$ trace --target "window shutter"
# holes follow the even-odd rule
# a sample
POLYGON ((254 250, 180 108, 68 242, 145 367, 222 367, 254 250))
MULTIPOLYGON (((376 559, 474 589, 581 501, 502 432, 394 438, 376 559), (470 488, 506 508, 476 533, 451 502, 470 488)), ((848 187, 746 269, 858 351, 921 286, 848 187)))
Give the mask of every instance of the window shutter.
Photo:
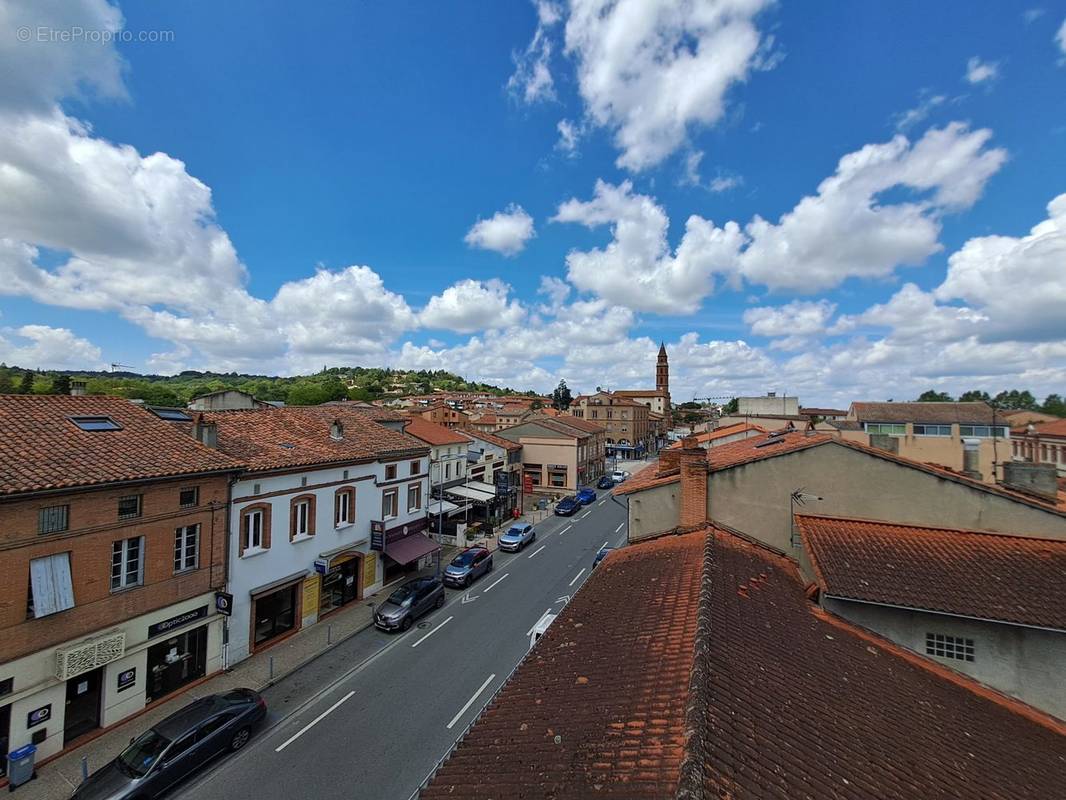
POLYGON ((69 560, 69 554, 63 553, 47 557, 31 560, 30 565, 31 582, 34 599, 34 617, 39 618, 74 607, 74 600, 69 560))
POLYGON ((271 546, 271 536, 272 526, 271 515, 269 505, 262 508, 262 530, 261 539, 263 548, 268 550, 271 546))
POLYGON ((247 514, 243 514, 240 518, 239 541, 239 551, 238 555, 242 556, 248 546, 249 532, 249 518, 247 514))

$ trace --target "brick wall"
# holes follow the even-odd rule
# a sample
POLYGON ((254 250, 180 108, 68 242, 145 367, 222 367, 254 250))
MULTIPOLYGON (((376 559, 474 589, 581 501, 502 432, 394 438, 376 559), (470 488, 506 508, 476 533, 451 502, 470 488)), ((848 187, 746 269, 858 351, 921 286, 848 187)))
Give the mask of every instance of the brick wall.
POLYGON ((681 484, 681 507, 679 517, 679 525, 685 527, 703 524, 707 518, 707 493, 708 471, 707 452, 698 446, 695 437, 686 437, 682 442, 682 447, 679 452, 679 457, 681 484))
POLYGON ((116 489, 74 492, 0 503, 0 663, 103 629, 139 615, 223 586, 225 579, 226 476, 183 480, 171 480, 116 489), (38 619, 26 619, 31 559, 69 551, 75 607, 38 619), (113 592, 110 587, 112 542, 143 535, 143 585, 113 592), (175 529, 200 524, 198 568, 174 575, 175 529), (69 504, 69 529, 63 533, 37 534, 39 508, 69 504), (118 521, 118 499, 131 494, 143 494, 141 517, 118 521), (181 489, 199 487, 199 501, 196 507, 182 508, 178 500, 181 489))

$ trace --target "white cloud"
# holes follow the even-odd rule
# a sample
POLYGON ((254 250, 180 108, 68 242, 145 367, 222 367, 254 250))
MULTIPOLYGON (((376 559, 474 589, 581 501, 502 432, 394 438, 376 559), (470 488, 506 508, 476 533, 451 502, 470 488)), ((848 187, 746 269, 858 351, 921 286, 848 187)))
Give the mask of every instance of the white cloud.
POLYGON ((1007 160, 1003 149, 985 149, 992 132, 985 129, 971 131, 958 122, 941 129, 932 129, 913 145, 901 134, 886 143, 868 145, 841 158, 835 174, 820 183, 817 195, 805 197, 775 225, 757 216, 744 229, 751 242, 740 258, 740 271, 746 280, 773 288, 809 292, 836 286, 848 277, 878 278, 890 275, 898 265, 918 265, 939 249, 940 216, 945 212, 969 207, 978 199, 985 183, 1007 160), (881 201, 880 195, 891 189, 909 189, 915 200, 892 203, 881 201))
POLYGON ((968 60, 965 76, 966 81, 973 85, 976 85, 990 81, 993 81, 999 77, 999 66, 997 62, 984 62, 978 57, 974 56, 968 60))
POLYGON ((734 0, 717 4, 687 0, 573 0, 565 32, 565 51, 577 61, 578 86, 590 120, 614 132, 619 166, 635 172, 657 165, 684 143, 690 127, 712 125, 721 119, 726 109, 726 92, 737 83, 745 81, 752 69, 771 68, 775 62, 755 24, 755 17, 769 4, 769 0, 734 0))
POLYGON ((1027 24, 1030 24, 1044 15, 1045 11, 1043 8, 1036 7, 1034 8, 1030 8, 1023 12, 1023 18, 1027 24))
POLYGON ((570 285, 561 279, 551 276, 542 276, 538 290, 538 294, 544 295, 548 297, 552 308, 556 308, 562 305, 569 296, 571 289, 570 285))
POLYGON ((1062 52, 1066 55, 1066 20, 1065 18, 1056 35, 1055 40, 1062 52))
POLYGON ((669 222, 665 210, 650 197, 634 193, 629 180, 617 186, 597 180, 593 200, 583 201, 573 198, 561 204, 553 221, 579 223, 591 228, 610 224, 613 239, 606 247, 583 252, 572 250, 566 257, 569 279, 578 289, 592 291, 611 302, 634 309, 668 314, 693 313, 714 288, 714 273, 731 272, 742 236, 739 226, 730 222, 722 229, 696 215, 688 217, 684 236, 675 252, 671 253, 667 239, 669 222))
POLYGON ((714 193, 720 193, 728 191, 743 185, 744 181, 742 177, 738 175, 724 175, 720 174, 711 180, 707 188, 714 193))
POLYGON ((483 282, 466 278, 446 289, 442 294, 432 297, 419 316, 419 321, 424 327, 449 330, 460 333, 470 333, 481 330, 504 328, 518 324, 524 317, 526 312, 518 301, 508 301, 510 286, 496 279, 483 282))
POLYGON ((549 30, 559 22, 563 13, 557 4, 548 0, 534 0, 538 21, 534 36, 524 52, 514 54, 515 71, 509 79, 507 86, 512 95, 527 103, 555 99, 554 82, 551 72, 550 64, 553 47, 549 30))
POLYGON ((752 334, 775 339, 771 347, 777 349, 793 350, 807 345, 813 338, 825 332, 829 320, 835 312, 836 304, 824 299, 817 301, 794 300, 784 305, 775 307, 767 306, 748 309, 743 313, 743 321, 750 326, 752 334))
POLYGON ((556 144, 556 149, 560 150, 570 157, 575 157, 577 154, 577 148, 580 140, 583 134, 583 127, 563 118, 557 124, 557 130, 559 134, 559 138, 556 144))
POLYGON ((13 329, 0 329, 0 360, 8 365, 34 369, 78 369, 93 370, 103 368, 100 348, 84 338, 78 337, 68 329, 32 324, 13 329))
POLYGON ((971 238, 949 258, 946 278, 933 294, 940 301, 963 300, 989 317, 989 322, 980 329, 982 340, 1012 339, 1026 341, 1066 341, 1066 227, 1066 194, 1060 194, 1047 205, 1048 218, 1038 224, 1025 237, 989 236, 971 238))
POLYGON ((535 235, 533 218, 519 205, 511 204, 503 211, 496 212, 491 218, 477 221, 463 239, 469 246, 494 251, 507 256, 514 256, 523 250, 527 241, 535 235))
POLYGON ((120 10, 105 0, 65 0, 61 3, 30 0, 15 0, 0 7, 0 22, 5 33, 0 38, 0 107, 10 110, 39 112, 49 110, 56 100, 68 97, 96 96, 121 99, 127 97, 123 79, 124 62, 110 43, 91 42, 87 36, 64 41, 50 41, 49 32, 79 29, 111 36, 122 30, 124 23, 120 10))
POLYGON ((942 342, 973 336, 987 317, 967 307, 938 305, 933 294, 922 290, 914 283, 906 283, 886 303, 876 304, 859 314, 842 316, 828 332, 832 334, 846 333, 867 328, 888 329, 895 341, 907 342, 916 340, 942 342))
POLYGON ((895 115, 895 126, 898 131, 905 132, 914 126, 922 122, 937 108, 943 105, 948 101, 948 96, 941 94, 933 94, 927 90, 922 90, 919 94, 919 102, 917 106, 895 115))

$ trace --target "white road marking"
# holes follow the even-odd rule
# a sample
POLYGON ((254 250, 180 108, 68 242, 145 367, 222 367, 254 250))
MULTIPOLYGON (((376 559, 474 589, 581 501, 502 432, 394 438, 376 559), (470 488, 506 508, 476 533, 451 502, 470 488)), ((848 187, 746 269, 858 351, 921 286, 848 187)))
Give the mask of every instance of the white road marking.
POLYGON ((528 558, 532 558, 545 549, 546 545, 541 545, 538 549, 528 556, 528 558))
POLYGON ((568 585, 572 587, 576 581, 580 578, 582 574, 586 571, 583 567, 577 574, 574 578, 568 585))
POLYGON ((317 724, 328 715, 355 694, 354 689, 335 703, 295 734, 276 748, 275 752, 280 752, 317 724))
POLYGON ((476 601, 478 598, 478 596, 471 597, 468 592, 462 596, 461 601, 461 605, 465 605, 472 602, 476 601))
POLYGON ((438 631, 454 618, 450 616, 427 633, 417 641, 411 645, 413 648, 418 646, 432 635, 438 631))
POLYGON ((549 607, 527 632, 526 635, 527 637, 531 635, 533 631, 547 615, 552 611, 549 607))
POLYGON ((591 512, 591 510, 589 510, 579 517, 578 516, 578 520, 580 520, 586 518, 591 512))
POLYGON ((481 686, 460 710, 446 727, 450 730, 466 712, 484 690, 495 677, 495 673, 490 675, 481 686))
POLYGON ((509 576, 509 573, 505 573, 495 581, 487 587, 484 591, 485 594, 507 577, 509 576))
POLYGON ((602 506, 607 501, 606 498, 605 499, 600 501, 598 504, 598 505, 602 506))
POLYGON ((617 533, 625 526, 625 522, 623 522, 616 528, 615 533, 617 533))
POLYGON ((565 532, 569 530, 573 527, 572 524, 568 524, 565 528, 560 531, 559 532, 560 535, 564 534, 565 532))
POLYGON ((606 540, 600 547, 599 549, 601 550, 605 547, 606 547, 609 542, 609 540, 606 540))

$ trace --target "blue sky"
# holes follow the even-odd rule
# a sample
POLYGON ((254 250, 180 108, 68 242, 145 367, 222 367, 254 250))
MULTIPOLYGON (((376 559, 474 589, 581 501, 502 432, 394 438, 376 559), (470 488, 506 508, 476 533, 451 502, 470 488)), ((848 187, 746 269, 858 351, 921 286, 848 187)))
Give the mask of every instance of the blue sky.
POLYGON ((519 388, 549 389, 561 378, 580 388, 650 386, 658 341, 671 352, 676 397, 788 390, 810 404, 912 396, 926 388, 1066 390, 1066 4, 852 3, 669 0, 382 3, 133 3, 0 1, 5 40, 0 44, 0 358, 27 366, 87 368, 114 361, 165 373, 187 368, 293 373, 342 364, 446 369, 519 388))

